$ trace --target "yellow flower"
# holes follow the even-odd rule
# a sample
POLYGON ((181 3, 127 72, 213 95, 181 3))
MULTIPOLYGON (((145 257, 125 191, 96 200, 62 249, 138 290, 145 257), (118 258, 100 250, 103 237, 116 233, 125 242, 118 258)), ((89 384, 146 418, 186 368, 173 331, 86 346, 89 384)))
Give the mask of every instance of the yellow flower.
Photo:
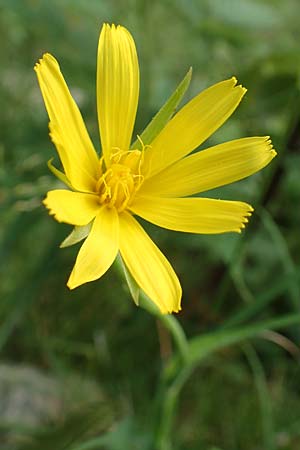
POLYGON ((124 27, 104 24, 99 38, 97 76, 97 99, 98 117, 102 148, 102 157, 98 157, 85 127, 81 114, 68 89, 56 59, 48 53, 34 66, 50 121, 50 135, 58 152, 70 190, 53 190, 48 193, 44 203, 56 220, 77 226, 83 226, 92 222, 91 230, 80 250, 68 282, 70 289, 99 278, 110 268, 119 251, 129 271, 139 286, 160 309, 163 314, 180 310, 181 286, 171 265, 135 219, 135 215, 164 228, 191 233, 211 233, 240 232, 254 209, 244 202, 189 197, 194 194, 208 190, 239 180, 256 172, 268 164, 276 154, 268 137, 253 137, 234 140, 188 155, 201 144, 228 119, 237 107, 246 91, 234 78, 220 82, 202 92, 189 102, 170 120, 149 145, 142 145, 140 150, 130 148, 139 95, 139 68, 135 45, 132 36, 124 27))

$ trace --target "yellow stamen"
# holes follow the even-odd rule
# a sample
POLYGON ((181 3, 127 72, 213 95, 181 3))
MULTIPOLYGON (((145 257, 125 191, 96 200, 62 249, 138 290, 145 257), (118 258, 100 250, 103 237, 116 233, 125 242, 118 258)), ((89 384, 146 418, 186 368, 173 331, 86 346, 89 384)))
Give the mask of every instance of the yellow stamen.
POLYGON ((104 161, 100 161, 100 165, 102 170, 102 174, 97 183, 96 190, 99 195, 99 200, 100 204, 105 204, 110 208, 115 207, 120 212, 126 209, 126 208, 132 200, 135 194, 140 187, 144 180, 144 176, 142 174, 143 152, 136 150, 123 151, 118 148, 114 148, 115 152, 111 154, 109 167, 105 169, 104 161))

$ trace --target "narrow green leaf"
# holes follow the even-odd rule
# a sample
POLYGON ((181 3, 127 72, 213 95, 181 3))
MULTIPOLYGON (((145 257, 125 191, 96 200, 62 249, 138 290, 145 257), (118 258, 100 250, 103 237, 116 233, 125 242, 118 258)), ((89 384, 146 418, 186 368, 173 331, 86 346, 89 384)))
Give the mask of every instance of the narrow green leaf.
POLYGON ((253 374, 254 382, 256 386, 257 393, 260 406, 261 420, 263 434, 264 440, 264 449, 269 450, 275 450, 275 446, 274 425, 272 407, 270 400, 266 375, 262 364, 253 346, 247 343, 242 346, 242 348, 248 361, 253 374))
POLYGON ((63 248, 71 246, 77 243, 86 238, 89 234, 91 229, 92 223, 90 223, 84 226, 75 226, 72 231, 64 240, 60 245, 60 248, 63 248))
POLYGON ((49 169, 56 177, 70 188, 73 189, 70 182, 69 181, 65 174, 56 168, 52 163, 52 162, 54 159, 55 158, 51 158, 48 162, 47 165, 49 169))
POLYGON ((182 360, 177 355, 173 357, 165 368, 164 375, 164 381, 172 380, 163 395, 163 405, 160 424, 158 432, 158 445, 155 447, 161 449, 171 449, 170 439, 172 424, 175 416, 176 406, 180 392, 187 380, 191 375, 194 369, 205 357, 230 345, 240 343, 244 340, 259 336, 264 330, 284 328, 288 326, 294 325, 300 322, 300 314, 291 314, 279 318, 275 318, 257 323, 253 325, 238 327, 234 329, 218 331, 190 339, 187 343, 188 348, 187 357, 184 361, 184 365, 182 367, 182 360))
POLYGON ((296 279, 297 271, 296 266, 290 253, 289 249, 288 244, 285 237, 268 211, 262 208, 259 212, 259 214, 266 229, 268 233, 274 241, 275 247, 277 253, 281 258, 283 271, 288 275, 292 276, 290 284, 288 287, 288 291, 290 295, 291 302, 297 312, 299 309, 300 286, 296 279))
POLYGON ((149 145, 164 127, 170 119, 181 101, 189 86, 191 80, 192 72, 192 68, 190 68, 186 75, 173 93, 162 107, 158 112, 153 118, 139 137, 131 146, 132 149, 137 149, 142 150, 142 145, 149 145))
POLYGON ((270 329, 278 329, 299 323, 300 321, 300 314, 297 313, 284 316, 279 318, 275 318, 250 325, 238 327, 234 329, 222 330, 202 336, 193 338, 189 342, 189 363, 192 364, 196 363, 209 354, 219 350, 229 345, 235 344, 247 339, 252 338, 260 334, 264 331, 270 329))
POLYGON ((289 274, 287 275, 283 274, 275 281, 274 279, 273 285, 266 290, 264 290, 258 295, 256 295, 254 302, 245 305, 237 310, 237 312, 232 315, 226 320, 223 323, 222 329, 240 325, 250 319, 254 317, 262 311, 271 303, 277 299, 280 295, 284 294, 291 284, 291 283, 295 282, 300 283, 300 270, 295 274, 289 274))
MULTIPOLYGON (((227 329, 223 329, 190 339, 187 344, 188 344, 186 366, 191 368, 196 366, 205 358, 211 354, 231 345, 237 344, 247 339, 250 339, 259 336, 263 331, 271 329, 271 330, 283 328, 300 323, 300 314, 296 313, 277 318, 274 318, 246 326, 245 325, 238 327, 227 329)), ((166 370, 166 378, 172 377, 176 373, 181 362, 177 355, 172 358, 166 370)))
POLYGON ((124 262, 123 262, 122 258, 119 253, 116 259, 116 264, 118 265, 119 271, 123 273, 125 277, 130 293, 136 305, 138 306, 139 304, 140 289, 136 282, 127 269, 124 262))

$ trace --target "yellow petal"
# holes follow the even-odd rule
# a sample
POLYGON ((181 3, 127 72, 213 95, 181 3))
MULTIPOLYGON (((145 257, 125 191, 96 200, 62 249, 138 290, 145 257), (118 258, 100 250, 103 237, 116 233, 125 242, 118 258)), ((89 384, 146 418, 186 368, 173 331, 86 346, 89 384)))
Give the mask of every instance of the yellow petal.
POLYGON ((67 177, 75 189, 86 191, 92 191, 98 178, 98 158, 85 126, 80 112, 76 104, 71 95, 55 58, 49 54, 45 54, 41 60, 35 65, 35 70, 37 74, 38 80, 45 104, 50 120, 50 135, 56 147, 67 177))
POLYGON ((159 308, 163 313, 179 312, 180 308, 181 295, 182 293, 180 284, 176 275, 170 264, 161 252, 134 218, 125 212, 120 215, 120 251, 125 264, 140 287, 159 308))
POLYGON ((136 214, 150 222, 161 227, 177 231, 194 233, 213 234, 228 232, 240 232, 248 221, 248 218, 253 210, 251 206, 243 202, 218 200, 205 198, 183 198, 175 199, 171 198, 145 197, 138 197, 134 202, 130 209, 136 214))
POLYGON ((191 195, 231 183, 242 179, 258 171, 267 165, 274 157, 276 153, 272 146, 269 137, 250 137, 227 142, 201 151, 189 156, 167 168, 162 172, 155 176, 146 180, 141 188, 140 193, 153 196, 178 197, 191 195))
POLYGON ((67 284, 70 289, 73 289, 80 285, 100 278, 110 267, 115 259, 118 251, 119 237, 119 229, 118 214, 114 208, 110 209, 103 207, 98 213, 92 226, 91 232, 83 244, 78 254, 75 265, 69 279, 67 284))
POLYGON ((58 222, 63 222, 79 226, 87 225, 96 215, 100 207, 98 200, 98 196, 91 194, 79 193, 66 190, 54 190, 48 192, 46 197, 43 202, 45 206, 49 209, 49 214, 53 215, 58 222))
POLYGON ((129 148, 137 109, 139 90, 139 70, 135 44, 133 39, 129 32, 123 27, 119 26, 104 24, 100 36, 98 50, 97 77, 97 103, 99 124, 103 155, 107 166, 110 164, 110 156, 111 152, 116 152, 116 149, 127 151, 129 148))
POLYGON ((147 167, 147 177, 154 175, 170 165, 188 154, 200 145, 215 131, 224 123, 237 107, 246 91, 246 89, 240 86, 236 86, 237 80, 233 78, 218 83, 205 90, 199 94, 182 108, 165 127, 154 140, 145 154, 145 167, 147 167))

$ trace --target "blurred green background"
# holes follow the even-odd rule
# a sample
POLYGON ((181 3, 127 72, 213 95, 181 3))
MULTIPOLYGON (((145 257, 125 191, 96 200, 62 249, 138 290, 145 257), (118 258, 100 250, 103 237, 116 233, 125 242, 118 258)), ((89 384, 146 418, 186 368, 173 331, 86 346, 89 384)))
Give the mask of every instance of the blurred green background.
MULTIPOLYGON (((0 131, 0 203, 1 207, 0 260, 0 446, 1 450, 154 449, 153 430, 159 417, 156 413, 161 370, 172 353, 172 340, 167 330, 154 318, 133 303, 124 284, 112 269, 102 279, 69 292, 66 283, 79 246, 59 250, 59 245, 71 228, 55 222, 40 203, 47 190, 60 186, 47 168, 46 162, 56 154, 48 136, 48 120, 33 70, 34 65, 44 52, 50 52, 58 59, 67 82, 80 107, 96 148, 100 150, 96 113, 95 84, 96 54, 99 32, 103 22, 121 23, 130 30, 136 41, 141 69, 141 93, 135 132, 139 133, 172 92, 189 68, 193 66, 193 79, 186 99, 213 83, 235 75, 248 91, 240 107, 205 146, 244 136, 270 135, 279 154, 268 168, 248 179, 212 192, 213 197, 251 202, 255 209, 250 225, 242 235, 202 236, 176 233, 144 225, 172 263, 183 284, 183 310, 177 317, 189 337, 237 326, 242 327, 266 319, 299 313, 300 301, 300 207, 300 52, 300 0, 87 0, 0 0, 0 131), (96 447, 90 443, 101 436, 96 447)), ((300 368, 299 327, 295 325, 275 331, 266 330, 249 343, 234 345, 213 353, 196 368, 180 392, 173 434, 173 448, 179 450, 278 450, 296 450, 300 448, 300 368)))

